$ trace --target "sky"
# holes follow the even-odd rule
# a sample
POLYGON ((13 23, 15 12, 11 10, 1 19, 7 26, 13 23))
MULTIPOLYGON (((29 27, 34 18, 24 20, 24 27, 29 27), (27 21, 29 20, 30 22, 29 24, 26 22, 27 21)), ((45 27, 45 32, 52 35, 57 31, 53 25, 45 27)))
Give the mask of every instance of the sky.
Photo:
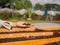
POLYGON ((32 2, 33 6, 38 3, 43 4, 49 3, 54 4, 59 4, 60 6, 60 0, 29 0, 32 2))

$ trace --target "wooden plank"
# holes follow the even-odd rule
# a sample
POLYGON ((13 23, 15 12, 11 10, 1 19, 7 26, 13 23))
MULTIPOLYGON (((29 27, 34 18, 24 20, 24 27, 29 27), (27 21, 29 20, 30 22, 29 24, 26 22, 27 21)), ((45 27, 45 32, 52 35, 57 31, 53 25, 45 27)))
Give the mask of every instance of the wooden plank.
POLYGON ((3 28, 2 28, 1 27, 0 32, 13 32, 17 31, 15 32, 20 31, 35 31, 36 28, 13 28, 11 31, 3 28))
POLYGON ((31 32, 33 33, 19 33, 7 34, 0 34, 0 39, 8 38, 12 38, 23 37, 35 36, 53 36, 53 32, 33 32, 35 33, 31 32))
POLYGON ((60 41, 60 37, 55 37, 57 38, 51 38, 45 39, 35 40, 23 41, 12 42, 4 43, 0 43, 0 45, 42 45, 50 43, 56 42, 60 41))
MULTIPOLYGON (((2 29, 1 27, 0 32, 13 32, 24 31, 37 31, 37 28, 13 28, 11 31, 3 28, 2 29)), ((39 30, 46 31, 60 31, 60 27, 51 28, 53 27, 49 28, 41 28, 43 29, 39 28, 39 30)))
POLYGON ((57 30, 55 31, 60 30, 60 27, 53 27, 55 28, 49 27, 51 28, 44 28, 41 30, 46 30, 50 31, 54 30, 53 31, 55 30, 57 30))

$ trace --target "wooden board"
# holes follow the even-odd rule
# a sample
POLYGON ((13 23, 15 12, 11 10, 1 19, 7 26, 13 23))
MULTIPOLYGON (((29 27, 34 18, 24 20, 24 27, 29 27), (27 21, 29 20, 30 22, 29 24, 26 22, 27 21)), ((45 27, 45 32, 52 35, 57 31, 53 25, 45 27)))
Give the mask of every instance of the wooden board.
POLYGON ((39 30, 46 31, 60 31, 60 27, 55 27, 57 28, 41 28, 43 29, 39 28, 40 29, 36 28, 13 28, 11 31, 7 29, 2 28, 1 27, 0 32, 13 32, 17 31, 15 32, 22 31, 35 31, 39 30))
POLYGON ((4 43, 0 43, 0 45, 42 45, 55 42, 59 42, 60 41, 60 37, 55 37, 57 38, 50 38, 46 39, 36 40, 24 41, 12 42, 4 43))

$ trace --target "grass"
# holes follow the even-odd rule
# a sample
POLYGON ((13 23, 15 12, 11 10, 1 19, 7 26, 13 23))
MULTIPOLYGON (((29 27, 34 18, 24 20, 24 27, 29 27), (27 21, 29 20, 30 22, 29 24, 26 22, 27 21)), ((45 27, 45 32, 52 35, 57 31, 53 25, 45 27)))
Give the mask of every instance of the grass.
POLYGON ((9 19, 11 20, 6 20, 12 22, 17 22, 21 21, 24 22, 35 23, 39 23, 50 22, 47 20, 21 20, 13 19, 9 19))

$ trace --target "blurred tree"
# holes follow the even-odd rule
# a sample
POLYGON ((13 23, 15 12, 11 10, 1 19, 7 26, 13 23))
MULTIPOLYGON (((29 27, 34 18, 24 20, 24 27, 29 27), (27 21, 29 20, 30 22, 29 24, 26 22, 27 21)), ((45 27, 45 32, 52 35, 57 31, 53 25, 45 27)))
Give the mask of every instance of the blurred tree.
POLYGON ((26 10, 28 8, 31 8, 32 4, 29 0, 24 0, 24 2, 23 2, 25 6, 26 10))
POLYGON ((13 0, 9 0, 10 7, 12 10, 13 6, 13 0))
POLYGON ((45 4, 45 8, 47 8, 47 10, 52 10, 50 9, 54 10, 58 10, 59 9, 59 5, 57 4, 45 4))
POLYGON ((23 4, 20 0, 16 0, 15 4, 16 3, 15 9, 16 8, 18 10, 23 8, 24 5, 23 4))
MULTIPOLYGON (((13 7, 14 7, 13 3, 17 4, 15 5, 15 9, 16 9, 18 9, 18 10, 23 8, 27 10, 29 17, 30 19, 31 15, 31 9, 32 5, 30 1, 28 0, 23 0, 23 2, 20 0, 2 0, 4 1, 0 0, 1 4, 0 2, 0 5, 4 5, 5 7, 5 4, 9 3, 11 9, 14 9, 13 7)), ((13 18, 13 13, 12 16, 13 18)))
POLYGON ((5 6, 5 4, 9 3, 9 0, 0 0, 0 6, 5 6))
POLYGON ((41 10, 42 9, 42 5, 41 5, 38 3, 37 3, 34 8, 36 10, 41 10))
POLYGON ((57 11, 60 11, 60 6, 59 4, 56 8, 57 11))
POLYGON ((27 11, 28 15, 28 20, 31 20, 31 11, 32 3, 28 0, 24 0, 23 5, 24 3, 24 7, 27 11))

